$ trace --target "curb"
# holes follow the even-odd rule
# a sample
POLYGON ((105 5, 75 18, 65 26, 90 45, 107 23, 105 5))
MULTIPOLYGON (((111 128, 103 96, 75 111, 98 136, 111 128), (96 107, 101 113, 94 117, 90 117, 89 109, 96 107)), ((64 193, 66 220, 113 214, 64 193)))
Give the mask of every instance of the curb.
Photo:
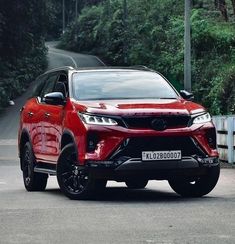
POLYGON ((220 162, 221 169, 222 168, 231 169, 235 169, 235 164, 223 163, 225 162, 220 162))

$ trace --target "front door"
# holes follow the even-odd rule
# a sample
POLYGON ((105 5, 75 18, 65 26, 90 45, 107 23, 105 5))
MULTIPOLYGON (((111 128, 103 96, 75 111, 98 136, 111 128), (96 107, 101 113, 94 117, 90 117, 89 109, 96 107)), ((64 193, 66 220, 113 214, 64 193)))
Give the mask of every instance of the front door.
MULTIPOLYGON (((62 126, 64 115, 64 106, 62 105, 52 105, 43 103, 43 119, 42 117, 43 124, 43 138, 44 142, 43 155, 43 160, 55 163, 57 162, 60 152, 60 144, 62 133, 62 126)), ((51 92, 62 92, 65 97, 66 97, 67 77, 64 73, 61 74, 59 73, 57 78, 55 79, 57 80, 54 86, 53 87, 52 91, 48 91, 51 92)), ((47 91, 45 92, 44 92, 43 96, 49 92, 47 91)))
POLYGON ((58 73, 53 73, 48 76, 48 77, 44 87, 43 88, 40 95, 38 108, 40 113, 40 121, 38 127, 38 131, 40 128, 40 133, 38 133, 40 136, 39 141, 40 139, 40 148, 38 148, 37 152, 35 155, 38 160, 38 161, 42 161, 47 162, 54 161, 53 159, 54 157, 49 154, 49 152, 53 151, 53 155, 57 153, 57 150, 54 144, 54 148, 52 148, 53 146, 50 141, 53 134, 52 132, 52 128, 50 128, 50 122, 54 116, 54 112, 55 110, 59 113, 58 108, 59 110, 61 109, 56 106, 46 104, 43 100, 44 95, 53 92, 58 77, 58 73))

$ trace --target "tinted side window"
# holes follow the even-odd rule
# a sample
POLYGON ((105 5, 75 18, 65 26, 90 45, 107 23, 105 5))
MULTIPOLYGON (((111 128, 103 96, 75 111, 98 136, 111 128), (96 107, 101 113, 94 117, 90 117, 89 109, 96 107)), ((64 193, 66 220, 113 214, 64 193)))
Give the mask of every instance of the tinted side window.
POLYGON ((32 97, 39 97, 42 90, 45 84, 47 77, 47 75, 43 75, 45 76, 41 76, 37 78, 35 82, 36 84, 34 89, 33 90, 32 97))
POLYGON ((63 92, 57 89, 58 88, 56 84, 55 89, 54 91, 58 91, 64 93, 64 96, 67 97, 68 95, 68 78, 66 74, 62 73, 63 74, 60 74, 58 79, 58 83, 63 83, 64 85, 65 91, 63 92))
POLYGON ((42 90, 40 95, 41 99, 45 96, 44 95, 53 91, 57 78, 58 75, 56 74, 51 74, 53 75, 49 75, 49 76, 45 84, 45 85, 42 90))

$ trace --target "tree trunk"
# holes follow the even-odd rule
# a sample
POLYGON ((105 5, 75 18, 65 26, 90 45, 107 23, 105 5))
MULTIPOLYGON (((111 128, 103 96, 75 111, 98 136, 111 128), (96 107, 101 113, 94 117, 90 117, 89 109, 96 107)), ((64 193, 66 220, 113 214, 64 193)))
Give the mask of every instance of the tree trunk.
POLYGON ((231 0, 233 9, 234 16, 235 14, 235 0, 231 0))
MULTIPOLYGON (((227 23, 228 19, 228 14, 227 9, 226 0, 214 0, 214 4, 217 9, 219 9, 222 15, 223 18, 227 23)), ((235 0, 233 0, 231 1, 235 1, 235 0)))
POLYGON ((220 8, 218 7, 219 5, 219 0, 214 0, 214 4, 216 9, 220 8))

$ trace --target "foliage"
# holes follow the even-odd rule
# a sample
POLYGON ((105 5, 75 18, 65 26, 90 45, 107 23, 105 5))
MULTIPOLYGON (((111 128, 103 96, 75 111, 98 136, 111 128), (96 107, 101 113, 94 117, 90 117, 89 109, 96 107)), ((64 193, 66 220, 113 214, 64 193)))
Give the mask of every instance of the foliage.
POLYGON ((193 75, 194 81, 194 89, 196 94, 197 100, 203 102, 204 105, 210 109, 213 114, 230 113, 234 113, 234 97, 235 91, 233 87, 235 83, 232 79, 235 74, 235 69, 234 65, 235 57, 235 30, 234 26, 227 23, 221 22, 216 23, 210 19, 205 19, 206 12, 195 10, 192 15, 192 34, 193 64, 194 70, 193 75), (226 98, 222 97, 226 94, 226 98))
POLYGON ((0 107, 6 105, 9 99, 12 99, 23 92, 30 82, 40 73, 44 70, 47 64, 46 55, 47 51, 44 44, 44 37, 49 17, 46 6, 46 1, 28 0, 19 1, 15 0, 8 1, 4 0, 0 4, 0 107))
MULTIPOLYGON (((61 39, 60 47, 86 53, 96 54, 103 58, 106 62, 112 65, 135 65, 140 64, 148 66, 161 72, 175 84, 180 88, 183 84, 184 32, 184 2, 175 0, 128 0, 127 13, 127 19, 125 19, 123 0, 103 0, 95 4, 89 3, 81 12, 78 19, 69 26, 61 39)), ((221 5, 216 5, 215 2, 207 0, 192 0, 193 6, 191 15, 192 37, 192 72, 193 88, 197 101, 203 103, 213 114, 230 113, 234 113, 234 81, 235 69, 233 65, 235 60, 235 31, 234 23, 230 23, 234 17, 233 14, 232 1, 222 1, 228 4, 221 10, 221 5), (226 10, 227 18, 223 15, 226 6, 226 10)))

